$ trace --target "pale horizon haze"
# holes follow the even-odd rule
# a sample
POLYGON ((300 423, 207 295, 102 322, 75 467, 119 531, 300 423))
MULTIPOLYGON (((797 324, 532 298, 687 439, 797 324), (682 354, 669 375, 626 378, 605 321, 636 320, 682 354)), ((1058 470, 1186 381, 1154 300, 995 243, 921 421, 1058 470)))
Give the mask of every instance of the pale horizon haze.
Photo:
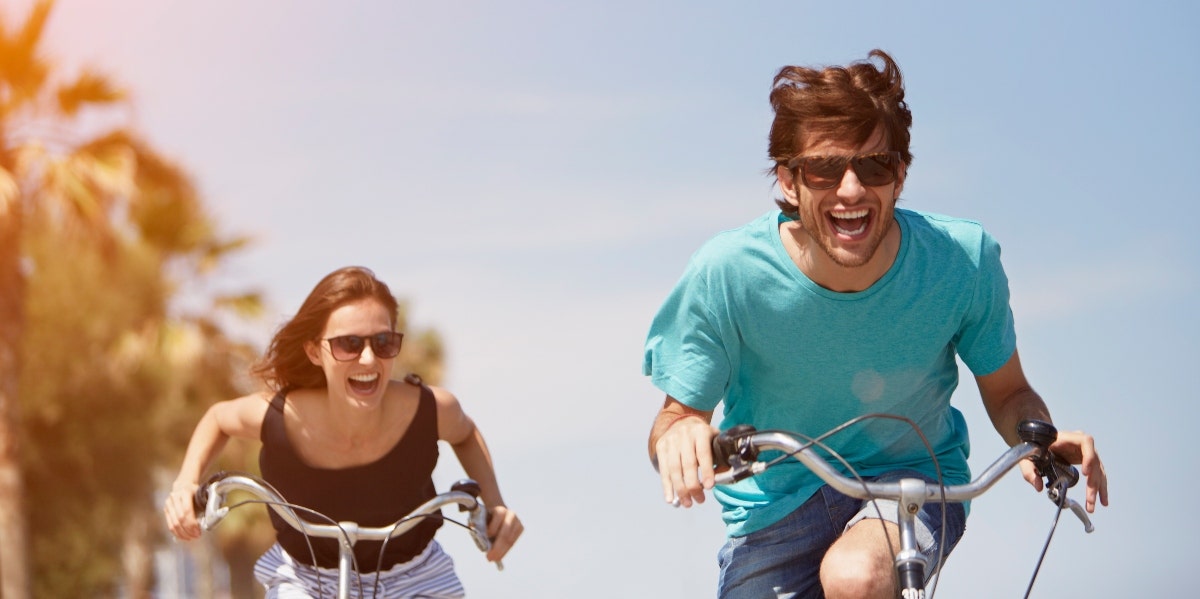
MULTIPOLYGON (((371 267, 409 305, 410 326, 438 330, 448 347, 446 381, 489 439, 505 498, 528 530, 497 573, 454 528, 440 533, 472 598, 712 597, 716 595, 716 554, 724 534, 715 500, 688 511, 667 506, 646 455, 646 433, 663 397, 641 373, 642 347, 651 317, 700 243, 771 210, 777 191, 765 173, 770 81, 782 65, 846 64, 880 47, 893 55, 905 75, 914 155, 900 206, 979 220, 1001 242, 1023 363, 1061 428, 1093 433, 1109 473, 1112 506, 1098 509, 1090 536, 1067 514, 1062 516, 1032 597, 1187 596, 1199 524, 1171 507, 1189 504, 1200 467, 1191 443, 1200 411, 1190 372, 1199 356, 1197 203, 1200 12, 1192 2, 994 2, 984 3, 625 1, 292 2, 59 0, 49 25, 45 47, 62 65, 92 65, 132 92, 132 125, 192 175, 222 232, 256 240, 227 264, 216 284, 224 289, 262 289, 269 316, 230 333, 261 344, 325 273, 351 263, 371 267)), ((965 536, 940 578, 937 597, 1022 597, 1051 523, 1052 505, 1013 473, 973 505, 965 536)), ((1003 450, 965 369, 955 402, 972 427, 972 468, 978 472, 1003 450)), ((443 449, 438 484, 456 479, 454 454, 443 449)), ((6 24, 23 17, 31 2, 18 0, 2 7, 6 24)))

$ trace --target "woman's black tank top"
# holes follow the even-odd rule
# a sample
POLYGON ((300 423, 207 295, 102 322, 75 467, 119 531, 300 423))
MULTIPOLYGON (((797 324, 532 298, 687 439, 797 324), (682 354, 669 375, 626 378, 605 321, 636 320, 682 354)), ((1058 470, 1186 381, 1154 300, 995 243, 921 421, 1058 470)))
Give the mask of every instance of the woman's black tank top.
MULTIPOLYGON (((438 458, 437 415, 435 400, 430 389, 422 384, 416 415, 404 435, 385 456, 373 463, 341 469, 312 468, 301 460, 288 439, 284 423, 285 393, 279 392, 272 400, 263 420, 259 464, 262 475, 289 503, 314 510, 334 520, 355 522, 363 526, 382 526, 392 524, 435 495, 432 474, 438 458)), ((354 547, 357 564, 360 572, 383 571, 418 556, 433 538, 442 521, 440 514, 435 514, 406 533, 387 542, 380 566, 381 542, 358 541, 354 547)), ((333 539, 307 539, 284 521, 272 509, 268 509, 280 546, 299 562, 326 568, 337 568, 339 544, 333 539)), ((330 523, 297 509, 299 517, 316 523, 330 523)))

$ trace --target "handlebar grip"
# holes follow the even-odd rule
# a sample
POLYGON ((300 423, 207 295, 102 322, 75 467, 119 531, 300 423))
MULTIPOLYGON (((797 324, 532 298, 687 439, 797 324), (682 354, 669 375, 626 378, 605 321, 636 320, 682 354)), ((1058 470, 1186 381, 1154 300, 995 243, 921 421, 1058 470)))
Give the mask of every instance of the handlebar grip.
POLYGON ((477 482, 471 479, 460 479, 451 486, 451 491, 467 493, 474 497, 478 498, 481 493, 481 487, 477 482))
POLYGON ((1048 450, 1049 446, 1057 440, 1058 430, 1051 424, 1043 421, 1033 420, 1025 420, 1018 424, 1018 434, 1022 441, 1033 443, 1046 450, 1034 460, 1039 475, 1047 480, 1049 486, 1065 489, 1073 486, 1079 481, 1079 471, 1070 463, 1048 450))
MULTIPOLYGON (((479 499, 482 491, 480 486, 474 479, 460 479, 451 486, 451 491, 467 493, 476 499, 474 507, 469 508, 460 504, 458 508, 460 512, 470 512, 471 523, 469 527, 477 547, 481 551, 486 552, 490 550, 494 540, 488 536, 488 526, 493 515, 479 499)), ((502 562, 496 561, 497 568, 503 570, 502 562)))
POLYGON ((757 450, 747 444, 739 443, 742 439, 754 433, 757 429, 750 425, 743 424, 732 427, 721 432, 712 439, 712 454, 714 466, 718 470, 730 467, 730 458, 735 456, 747 461, 753 461, 757 456, 757 450))
POLYGON ((209 486, 213 483, 228 477, 230 473, 224 471, 220 471, 210 476, 209 478, 199 485, 197 490, 193 496, 193 507, 198 519, 206 511, 209 495, 209 486))
MULTIPOLYGON (((1038 473, 1045 481, 1048 498, 1061 509, 1069 507, 1073 502, 1067 498, 1067 490, 1075 485, 1079 479, 1079 471, 1067 461, 1050 452, 1045 452, 1040 461, 1035 462, 1038 473)), ((1085 530, 1091 527, 1090 521, 1076 504, 1076 514, 1080 515, 1085 525, 1085 530)))
POLYGON ((1030 419, 1021 421, 1018 425, 1017 430, 1019 438, 1023 441, 1033 443, 1043 448, 1047 448, 1057 440, 1058 430, 1051 424, 1043 421, 1030 419))
POLYGON ((1051 454, 1050 467, 1053 477, 1052 481, 1066 481, 1065 487, 1069 488, 1078 483, 1080 475, 1078 469, 1065 460, 1054 454, 1051 454))
POLYGON ((201 485, 192 497, 192 502, 194 511, 198 518, 205 512, 209 494, 207 485, 201 485))
MULTIPOLYGON (((477 482, 471 479, 460 479, 451 486, 451 491, 458 492, 463 492, 468 494, 478 500, 481 493, 481 487, 477 482)), ((464 512, 469 510, 465 506, 459 505, 459 512, 464 512)))

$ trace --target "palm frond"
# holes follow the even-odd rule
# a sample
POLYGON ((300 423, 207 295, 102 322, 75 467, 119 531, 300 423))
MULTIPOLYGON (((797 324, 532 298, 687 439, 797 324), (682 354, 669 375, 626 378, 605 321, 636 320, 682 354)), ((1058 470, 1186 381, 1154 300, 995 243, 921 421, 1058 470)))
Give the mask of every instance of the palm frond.
POLYGON ((0 95, 3 100, 2 113, 10 113, 16 106, 33 101, 42 88, 50 70, 50 66, 38 53, 38 48, 53 2, 41 0, 31 8, 29 15, 18 30, 10 34, 5 27, 0 27, 0 83, 7 89, 5 94, 0 95))
POLYGON ((217 308, 226 309, 242 317, 249 318, 255 318, 261 316, 264 310, 264 302, 260 292, 254 291, 245 293, 220 295, 215 298, 214 303, 217 308))
POLYGON ((56 93, 59 108, 66 116, 74 116, 84 105, 104 105, 123 101, 126 97, 125 91, 113 85, 109 79, 90 69, 85 69, 74 81, 59 88, 56 93))

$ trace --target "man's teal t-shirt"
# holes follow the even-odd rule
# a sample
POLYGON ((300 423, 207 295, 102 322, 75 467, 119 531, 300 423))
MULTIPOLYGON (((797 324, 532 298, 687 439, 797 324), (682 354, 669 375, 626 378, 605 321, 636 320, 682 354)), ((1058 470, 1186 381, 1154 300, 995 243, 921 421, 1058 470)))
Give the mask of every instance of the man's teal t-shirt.
MULTIPOLYGON (((862 292, 837 293, 816 285, 791 261, 780 239, 779 224, 788 218, 777 209, 742 227, 718 234, 694 254, 687 269, 654 318, 646 343, 643 370, 660 390, 691 408, 710 411, 723 401, 722 428, 748 423, 759 429, 782 429, 815 438, 855 417, 870 413, 894 414, 916 422, 935 452, 944 482, 953 485, 970 481, 966 422, 949 401, 958 381, 957 354, 976 376, 991 373, 1005 364, 1015 350, 1015 331, 998 243, 976 222, 897 208, 901 242, 895 262, 882 278, 862 292)), ((776 522, 806 501, 824 483, 796 460, 787 460, 759 475, 715 490, 730 536, 746 535, 776 522)), ((910 467, 934 477, 938 476, 927 447, 908 424, 892 419, 868 419, 824 440, 863 477, 910 467)), ((836 469, 847 471, 837 459, 827 458, 836 469)))

